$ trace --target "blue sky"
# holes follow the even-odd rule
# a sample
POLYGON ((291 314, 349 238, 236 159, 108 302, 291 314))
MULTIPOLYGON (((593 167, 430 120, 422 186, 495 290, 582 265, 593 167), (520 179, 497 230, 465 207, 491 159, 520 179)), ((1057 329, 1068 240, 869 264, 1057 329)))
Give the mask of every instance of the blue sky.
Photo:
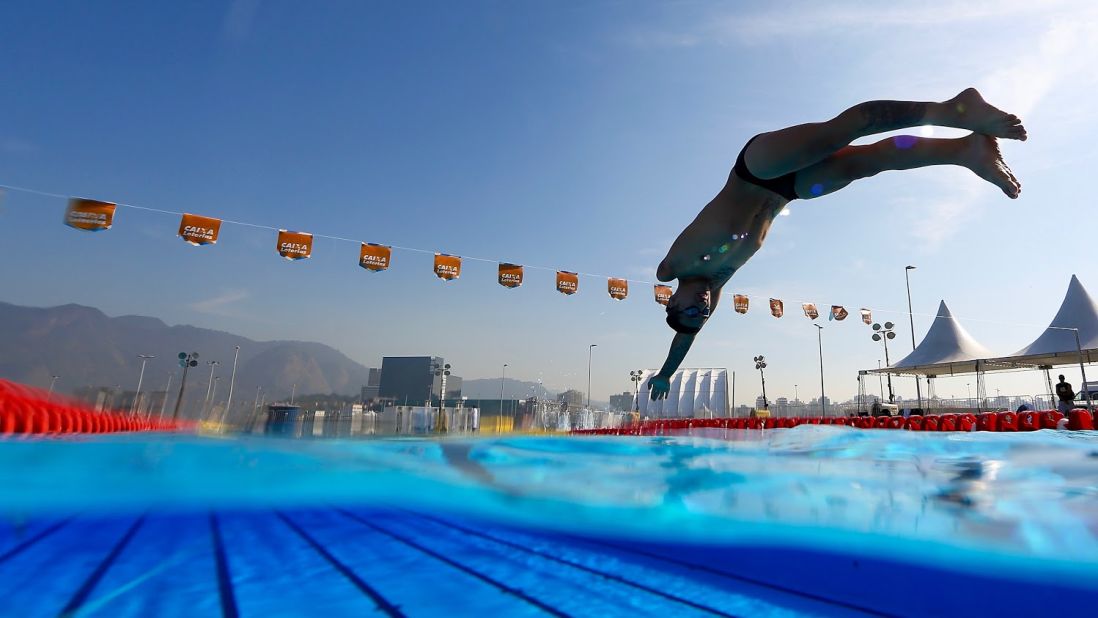
MULTIPOLYGON (((684 365, 736 370, 738 402, 754 401, 757 379, 751 357, 767 354, 769 394, 812 396, 819 382, 816 331, 796 306, 802 301, 872 308, 901 327, 895 355, 910 349, 903 268, 912 263, 916 335, 922 337, 943 297, 972 334, 994 352, 1011 353, 1037 336, 1056 311, 1072 272, 1098 294, 1090 181, 1098 155, 1092 96, 1098 83, 1098 9, 1085 2, 946 2, 864 8, 861 3, 547 2, 278 3, 253 1, 170 4, 54 2, 7 4, 0 11, 0 183, 408 247, 647 281, 675 236, 719 189, 743 143, 757 132, 831 116, 859 101, 878 98, 942 100, 973 84, 994 104, 1023 116, 1031 139, 1001 146, 1023 186, 1022 199, 1011 201, 964 169, 936 168, 877 176, 823 199, 793 203, 759 252, 725 289, 752 295, 755 306, 745 317, 723 303, 684 365), (787 317, 775 321, 762 308, 768 295, 786 299, 787 317)), ((112 231, 89 235, 62 226, 63 200, 8 192, 0 205, 0 237, 6 250, 3 301, 26 305, 89 304, 114 315, 141 314, 263 338, 324 341, 370 367, 384 355, 443 354, 466 379, 507 374, 558 388, 586 388, 587 345, 595 342, 594 398, 629 389, 628 370, 660 366, 671 336, 649 286, 635 281, 627 301, 610 300, 602 277, 583 277, 577 296, 555 292, 552 272, 528 269, 524 286, 512 291, 495 284, 495 264, 467 260, 460 280, 444 284, 430 273, 430 255, 396 251, 391 271, 371 275, 356 266, 357 245, 318 238, 312 259, 291 264, 277 257, 269 230, 226 225, 216 247, 191 248, 175 237, 177 218, 122 208, 112 231)), ((842 400, 856 393, 856 369, 875 366, 882 353, 863 324, 823 322, 828 395, 842 400)), ((1019 394, 1039 391, 1037 377, 1013 375, 989 380, 989 387, 1019 394)), ((939 394, 964 396, 966 379, 939 382, 939 394)))

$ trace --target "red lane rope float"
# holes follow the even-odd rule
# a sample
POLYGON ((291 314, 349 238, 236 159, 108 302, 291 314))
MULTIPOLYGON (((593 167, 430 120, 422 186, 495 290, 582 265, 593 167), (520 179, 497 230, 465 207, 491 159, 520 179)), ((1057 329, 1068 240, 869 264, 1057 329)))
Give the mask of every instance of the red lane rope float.
POLYGON ((194 423, 165 422, 139 417, 117 411, 96 411, 79 402, 33 387, 0 379, 0 436, 33 435, 45 435, 50 436, 80 433, 93 433, 149 431, 189 431, 194 429, 194 423))
MULTIPOLYGON (((1016 412, 1006 411, 980 413, 949 413, 925 416, 913 415, 905 419, 899 416, 867 417, 808 417, 760 418, 656 419, 638 422, 625 427, 581 430, 572 430, 572 435, 640 435, 645 436, 690 433, 694 430, 720 429, 727 430, 758 430, 788 428, 809 424, 840 425, 864 429, 883 429, 938 432, 972 431, 999 432, 1025 432, 1045 429, 1094 430, 1097 424, 1094 413, 1081 408, 1072 410, 1067 416, 1056 410, 1016 412)), ((704 436, 714 435, 710 432, 699 432, 704 436)))

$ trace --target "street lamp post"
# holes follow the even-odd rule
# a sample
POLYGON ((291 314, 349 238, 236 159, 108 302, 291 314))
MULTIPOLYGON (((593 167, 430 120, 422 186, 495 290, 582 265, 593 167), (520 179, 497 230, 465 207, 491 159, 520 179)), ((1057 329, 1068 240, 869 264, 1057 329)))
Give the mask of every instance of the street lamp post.
POLYGON ((149 355, 139 354, 138 358, 142 359, 137 388, 133 404, 131 408, 131 416, 136 415, 140 399, 144 373, 147 361, 149 359, 155 358, 155 355, 149 355))
POLYGON ((225 410, 221 418, 222 423, 227 419, 229 414, 230 414, 234 388, 235 384, 235 375, 237 368, 238 357, 239 357, 240 346, 235 346, 235 351, 229 391, 225 410))
POLYGON ((55 384, 60 377, 59 375, 52 375, 47 398, 47 402, 52 400, 52 394, 54 390, 55 384))
POLYGON ((210 413, 210 392, 213 391, 213 369, 221 364, 221 361, 211 360, 205 361, 210 367, 210 383, 206 385, 206 394, 205 409, 203 409, 202 414, 203 418, 210 413))
POLYGON ((168 381, 165 389, 160 411, 158 418, 162 421, 166 410, 166 405, 169 391, 171 387, 171 383, 175 373, 169 373, 168 381))
POLYGON ((501 391, 499 403, 499 416, 496 424, 497 430, 497 434, 501 434, 501 423, 503 415, 503 404, 505 388, 505 381, 506 369, 509 365, 505 363, 502 368, 501 379, 501 391))
MULTIPOLYGON (((909 274, 910 271, 916 269, 916 266, 909 265, 905 267, 905 280, 906 284, 909 309, 909 320, 911 331, 912 347, 913 351, 916 349, 911 296, 909 274)), ((915 375, 916 381, 918 408, 922 409, 923 405, 921 395, 921 380, 919 375, 915 375)))
POLYGON ((822 333, 823 327, 818 324, 814 324, 818 330, 818 338, 820 361, 821 396, 820 400, 821 406, 821 416, 826 416, 826 403, 824 383, 824 370, 822 350, 822 333))
MULTIPOLYGON (((885 367, 890 365, 887 343, 888 339, 894 339, 896 335, 893 329, 895 325, 891 322, 885 322, 884 326, 878 323, 872 325, 873 332, 872 339, 875 341, 882 341, 884 346, 885 358, 885 367)), ((891 379, 891 374, 888 372, 887 377, 890 403, 894 403, 894 394, 891 379)))
POLYGON ((768 412, 768 402, 765 389, 765 379, 764 370, 767 365, 765 361, 765 358, 762 354, 753 358, 755 364, 755 368, 760 371, 763 399, 763 406, 768 412))
POLYGON ((216 376, 214 381, 213 388, 210 405, 210 412, 212 413, 216 407, 216 393, 221 377, 222 376, 216 376))
POLYGON ((639 413, 639 384, 643 379, 643 370, 630 371, 630 380, 634 382, 635 398, 635 412, 639 413))
POLYGON ((434 375, 440 378, 440 402, 436 425, 436 431, 441 434, 442 430, 446 390, 446 385, 447 377, 451 374, 450 370, 451 366, 448 362, 440 366, 436 363, 434 366, 434 375))
POLYGON ((592 352, 594 347, 597 347, 597 344, 590 344, 589 347, 588 379, 587 398, 587 408, 589 414, 591 410, 591 368, 592 352))

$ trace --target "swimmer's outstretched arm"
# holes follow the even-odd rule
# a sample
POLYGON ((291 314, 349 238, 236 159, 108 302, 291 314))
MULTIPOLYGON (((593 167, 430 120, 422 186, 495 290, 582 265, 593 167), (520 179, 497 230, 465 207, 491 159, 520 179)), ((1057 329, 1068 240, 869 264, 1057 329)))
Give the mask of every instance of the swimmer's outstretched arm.
POLYGON ((648 386, 652 400, 667 398, 670 386, 669 379, 678 368, 684 359, 692 345, 696 335, 677 333, 672 342, 666 361, 658 374, 649 379, 648 386))

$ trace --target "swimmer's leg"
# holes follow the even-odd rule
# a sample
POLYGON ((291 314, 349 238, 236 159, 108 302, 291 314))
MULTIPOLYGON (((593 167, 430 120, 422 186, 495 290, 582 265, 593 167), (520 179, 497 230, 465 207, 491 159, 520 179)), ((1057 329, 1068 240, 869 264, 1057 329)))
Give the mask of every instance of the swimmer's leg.
POLYGON ((800 198, 809 199, 837 191, 856 180, 873 176, 883 171, 911 169, 936 165, 959 165, 969 169, 985 180, 999 187, 1008 197, 1017 198, 1022 187, 1002 158, 995 139, 985 135, 974 133, 966 137, 954 139, 939 139, 897 136, 864 146, 847 146, 813 165, 796 172, 795 188, 800 198))
POLYGON ((932 125, 966 129, 989 136, 1022 140, 1026 139, 1026 132, 1019 119, 988 104, 974 88, 970 88, 945 102, 890 101, 886 100, 864 102, 849 108, 834 118, 825 122, 803 124, 759 135, 745 153, 745 163, 753 174, 764 179, 775 178, 807 167, 820 161, 857 139, 868 135, 923 125, 932 125))

